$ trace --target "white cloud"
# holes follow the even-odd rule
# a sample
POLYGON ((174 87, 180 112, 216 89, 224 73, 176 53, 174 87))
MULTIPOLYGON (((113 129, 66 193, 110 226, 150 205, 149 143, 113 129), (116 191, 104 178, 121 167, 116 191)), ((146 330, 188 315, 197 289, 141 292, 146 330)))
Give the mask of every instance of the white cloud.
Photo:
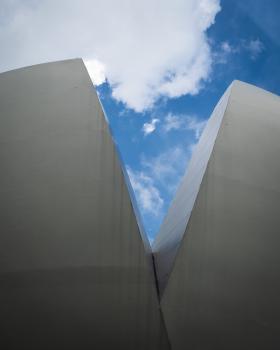
POLYGON ((128 168, 127 170, 130 180, 132 186, 139 206, 140 206, 141 211, 157 216, 159 215, 163 205, 163 200, 159 191, 155 185, 153 179, 142 171, 138 172, 128 168))
POLYGON ((221 44, 221 48, 223 52, 227 53, 231 53, 233 51, 233 47, 230 45, 228 41, 223 42, 221 44))
POLYGON ((177 187, 179 181, 181 177, 185 171, 187 162, 189 160, 190 154, 188 148, 184 149, 181 147, 174 147, 156 156, 147 158, 143 156, 141 163, 143 171, 156 181, 157 184, 163 186, 168 192, 173 194, 177 187))
POLYGON ((202 133, 207 122, 208 121, 201 121, 197 120, 197 118, 189 116, 187 118, 187 126, 186 128, 194 132, 196 140, 198 140, 200 137, 202 133))
POLYGON ((182 129, 185 122, 183 119, 176 115, 169 113, 165 118, 164 122, 163 129, 165 132, 169 132, 169 131, 182 129))
POLYGON ((2 0, 0 20, 1 71, 48 61, 77 57, 82 57, 86 60, 90 74, 97 85, 105 81, 105 76, 112 88, 114 97, 136 111, 142 111, 153 106, 157 99, 163 96, 176 97, 185 94, 197 94, 201 88, 203 81, 208 79, 211 69, 212 57, 206 31, 214 22, 215 16, 220 9, 219 0, 143 0, 139 1, 117 0, 44 0, 38 1, 2 0))
POLYGON ((263 43, 258 39, 253 39, 255 40, 243 41, 243 45, 245 49, 249 52, 251 59, 255 60, 264 50, 265 48, 263 43))
POLYGON ((170 113, 165 117, 164 122, 163 129, 165 132, 169 132, 173 130, 189 130, 194 132, 195 138, 197 140, 199 139, 207 121, 202 121, 198 119, 198 118, 194 116, 184 115, 174 115, 170 113))
POLYGON ((174 195, 176 189, 180 180, 186 169, 186 166, 190 157, 190 151, 191 147, 184 149, 180 147, 174 147, 162 153, 157 156, 148 158, 143 156, 141 162, 141 171, 136 171, 127 166, 127 170, 132 187, 135 193, 136 199, 142 213, 145 214, 151 214, 155 216, 158 216, 162 215, 162 211, 164 204, 164 198, 167 196, 174 195))
POLYGON ((159 119, 155 118, 153 118, 150 123, 144 123, 143 126, 142 130, 143 130, 145 136, 155 131, 156 127, 156 124, 159 123, 159 119))
POLYGON ((213 53, 213 57, 215 58, 215 63, 222 64, 226 64, 231 56, 231 55, 241 53, 249 54, 251 60, 256 60, 259 56, 265 49, 265 48, 264 44, 259 40, 261 39, 241 39, 234 45, 227 41, 222 42, 219 47, 217 51, 213 53))
POLYGON ((236 45, 234 45, 228 41, 224 41, 220 43, 220 44, 217 48, 216 52, 213 53, 215 64, 226 64, 231 56, 231 55, 236 54, 240 52, 240 44, 236 45))
POLYGON ((103 64, 99 61, 96 59, 92 59, 94 60, 89 60, 85 61, 86 66, 89 74, 94 85, 100 85, 104 83, 106 81, 105 68, 104 64, 103 64))

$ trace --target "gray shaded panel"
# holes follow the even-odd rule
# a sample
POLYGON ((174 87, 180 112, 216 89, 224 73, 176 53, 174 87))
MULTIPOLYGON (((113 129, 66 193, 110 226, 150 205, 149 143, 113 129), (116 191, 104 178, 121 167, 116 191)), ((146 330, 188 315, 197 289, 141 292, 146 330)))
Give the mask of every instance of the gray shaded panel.
POLYGON ((119 150, 118 145, 115 140, 114 137, 113 131, 111 128, 106 115, 99 98, 97 94, 97 96, 98 100, 103 112, 104 117, 106 120, 108 124, 107 125, 108 128, 114 144, 116 155, 119 160, 122 171, 129 194, 130 200, 132 204, 134 212, 137 222, 143 243, 152 269, 154 269, 153 265, 152 256, 151 246, 145 231, 144 225, 143 225, 140 212, 137 203, 134 191, 131 184, 126 168, 122 159, 122 156, 119 150))
POLYGON ((168 348, 167 338, 160 315, 150 262, 149 252, 145 250, 122 170, 103 112, 82 60, 69 60, 12 71, 0 75, 0 232, 0 322, 2 343, 7 343, 4 349, 164 349, 168 348))
POLYGON ((175 258, 185 231, 187 225, 207 166, 224 114, 228 101, 231 89, 231 85, 224 94, 215 108, 195 149, 189 165, 167 214, 152 247, 155 259, 155 263, 160 293, 162 296, 174 263, 175 258))
POLYGON ((279 277, 280 273, 280 209, 280 98, 264 91, 237 81, 232 87, 228 105, 190 218, 171 274, 161 303, 171 343, 173 349, 185 349, 187 344, 190 349, 233 349, 280 349, 280 303, 279 299, 280 289, 279 277))

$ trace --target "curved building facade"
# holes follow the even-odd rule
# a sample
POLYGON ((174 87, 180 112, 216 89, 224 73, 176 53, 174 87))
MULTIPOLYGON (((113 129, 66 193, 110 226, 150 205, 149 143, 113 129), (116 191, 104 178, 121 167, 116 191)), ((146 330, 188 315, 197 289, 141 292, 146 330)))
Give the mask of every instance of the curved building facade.
POLYGON ((0 322, 1 342, 9 349, 169 349, 167 337, 160 313, 154 278, 149 245, 133 208, 133 202, 129 194, 124 172, 97 96, 82 60, 77 59, 34 66, 0 74, 0 185, 0 322))
POLYGON ((181 184, 153 246, 161 294, 161 305, 172 349, 251 350, 262 349, 277 350, 280 345, 279 319, 280 315, 280 169, 280 98, 263 90, 236 80, 228 89, 215 109, 195 150, 187 172, 181 184))
POLYGON ((190 164, 151 250, 140 219, 128 178, 119 156, 98 98, 82 60, 75 59, 29 67, 0 74, 0 338, 4 349, 60 349, 183 350, 187 349, 208 350, 278 350, 280 345, 279 319, 280 315, 280 208, 280 97, 236 80, 227 90, 212 114, 191 159, 190 164))

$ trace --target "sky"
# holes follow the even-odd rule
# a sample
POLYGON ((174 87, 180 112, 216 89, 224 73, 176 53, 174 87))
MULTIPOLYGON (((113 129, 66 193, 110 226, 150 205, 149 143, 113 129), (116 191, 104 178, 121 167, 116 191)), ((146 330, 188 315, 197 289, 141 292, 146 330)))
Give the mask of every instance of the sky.
POLYGON ((250 83, 280 95, 280 76, 279 72, 280 52, 280 0, 274 0, 65 0, 1 0, 0 15, 0 72, 39 63, 79 57, 83 58, 107 116, 114 139, 131 182, 144 226, 150 241, 154 239, 182 177, 186 170, 193 150, 213 109, 230 83, 236 79, 250 83))

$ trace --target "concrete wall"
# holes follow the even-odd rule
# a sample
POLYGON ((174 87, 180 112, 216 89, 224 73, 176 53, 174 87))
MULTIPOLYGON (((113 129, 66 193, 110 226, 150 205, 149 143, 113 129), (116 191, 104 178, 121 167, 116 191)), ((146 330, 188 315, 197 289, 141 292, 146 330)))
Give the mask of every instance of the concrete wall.
POLYGON ((150 261, 150 251, 146 239, 140 231, 119 160, 98 99, 82 60, 70 60, 35 66, 4 73, 0 75, 0 243, 0 339, 7 349, 168 349, 167 338, 158 307, 158 303, 150 261))
MULTIPOLYGON (((190 217, 184 230, 178 251, 172 266, 170 276, 161 300, 162 309, 173 350, 182 349, 229 350, 244 349, 279 349, 280 343, 280 209, 280 98, 265 91, 240 82, 235 82, 231 88, 230 94, 218 134, 201 183, 190 217)), ((176 196, 183 196, 180 192, 176 196)))
POLYGON ((162 224, 158 235, 157 235, 153 244, 153 250, 160 293, 162 295, 166 286, 179 248, 195 202, 197 197, 204 174, 216 140, 228 101, 232 86, 229 86, 217 105, 214 110, 211 117, 208 122, 190 161, 188 168, 182 180, 175 197, 162 224))

